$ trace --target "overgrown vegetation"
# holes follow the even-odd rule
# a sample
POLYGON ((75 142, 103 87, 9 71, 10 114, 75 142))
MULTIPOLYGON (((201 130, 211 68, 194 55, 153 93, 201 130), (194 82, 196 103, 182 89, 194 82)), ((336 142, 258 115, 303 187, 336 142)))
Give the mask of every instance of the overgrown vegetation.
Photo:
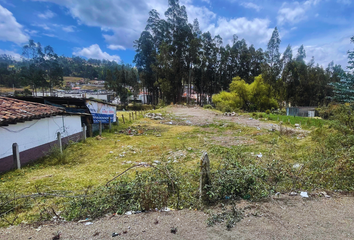
MULTIPOLYGON (((353 130, 350 125, 345 125, 345 120, 321 121, 321 125, 314 125, 314 130, 310 133, 291 131, 287 134, 237 125, 226 121, 221 121, 199 127, 164 124, 160 124, 153 120, 141 118, 128 123, 127 112, 123 112, 127 122, 114 127, 111 132, 105 132, 101 138, 90 138, 84 143, 74 143, 66 148, 63 155, 55 151, 51 156, 21 169, 0 175, 0 226, 56 219, 74 220, 98 217, 108 213, 122 214, 128 211, 148 211, 152 209, 163 209, 167 207, 175 209, 202 209, 215 204, 232 202, 242 199, 255 201, 269 197, 275 193, 305 190, 310 191, 322 189, 330 191, 353 191, 354 173, 354 139, 353 130), (208 152, 211 163, 211 185, 207 186, 208 194, 208 204, 200 202, 199 196, 200 158, 204 150, 208 152), (226 144, 216 140, 221 138, 232 143, 226 144), (231 139, 239 141, 233 144, 231 139)), ((232 227, 243 215, 238 211, 226 211, 225 213, 211 216, 210 224, 220 221, 226 222, 227 228, 232 227)), ((160 110, 165 118, 162 122, 174 122, 183 121, 160 110)))

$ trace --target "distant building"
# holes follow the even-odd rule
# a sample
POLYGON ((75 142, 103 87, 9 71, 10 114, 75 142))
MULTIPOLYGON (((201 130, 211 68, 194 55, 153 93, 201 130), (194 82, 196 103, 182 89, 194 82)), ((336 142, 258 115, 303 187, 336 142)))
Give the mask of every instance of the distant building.
POLYGON ((14 167, 13 161, 12 144, 17 143, 19 147, 21 165, 24 165, 41 157, 50 151, 57 143, 57 132, 61 133, 62 140, 64 143, 70 140, 77 141, 81 139, 82 135, 81 113, 67 113, 64 108, 10 98, 4 97, 0 97, 0 172, 8 171, 14 167))
POLYGON ((310 117, 315 117, 315 111, 316 107, 307 106, 305 107, 287 107, 286 110, 287 116, 293 116, 310 117))

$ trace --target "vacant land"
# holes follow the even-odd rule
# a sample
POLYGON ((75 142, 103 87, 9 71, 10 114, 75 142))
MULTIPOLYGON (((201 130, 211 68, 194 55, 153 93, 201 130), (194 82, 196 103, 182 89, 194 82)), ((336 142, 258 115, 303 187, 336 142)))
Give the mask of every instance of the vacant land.
MULTIPOLYGON (((67 198, 49 198, 39 201, 33 201, 31 207, 14 209, 1 218, 1 223, 5 228, 10 223, 17 224, 44 221, 44 226, 37 228, 40 224, 18 226, 0 229, 0 239, 50 239, 56 231, 62 231, 62 239, 107 239, 115 232, 120 233, 124 239, 292 239, 353 239, 354 231, 351 225, 353 221, 353 199, 333 183, 337 179, 331 179, 326 173, 331 174, 324 168, 319 169, 320 174, 312 164, 325 155, 318 156, 322 143, 316 140, 322 136, 317 129, 298 130, 289 124, 281 135, 278 131, 269 131, 274 127, 278 129, 278 123, 274 121, 256 120, 244 115, 233 117, 222 116, 219 112, 198 108, 178 107, 167 107, 159 111, 163 115, 162 119, 154 120, 141 116, 136 120, 129 122, 128 112, 124 112, 126 124, 122 124, 121 111, 118 115, 121 125, 105 133, 100 137, 88 139, 86 143, 76 143, 69 146, 64 152, 64 157, 52 156, 28 167, 0 175, 0 192, 19 196, 39 193, 82 194, 104 184, 128 168, 140 163, 146 163, 161 169, 170 164, 186 179, 192 179, 188 184, 182 184, 180 209, 190 206, 190 210, 159 212, 149 212, 130 215, 111 215, 116 211, 108 211, 106 217, 90 220, 94 224, 85 226, 85 223, 69 222, 54 223, 62 211, 69 206, 67 198), (221 203, 227 208, 231 203, 220 201, 211 207, 206 208, 186 203, 196 198, 192 194, 198 190, 198 168, 201 155, 206 151, 209 155, 212 171, 217 172, 221 167, 221 163, 232 154, 236 154, 240 160, 240 171, 251 165, 260 169, 252 167, 254 175, 263 169, 267 169, 267 177, 262 180, 264 184, 271 183, 272 187, 266 194, 273 196, 254 201, 236 200, 236 207, 243 211, 244 219, 228 232, 223 223, 208 228, 206 222, 213 212, 225 212, 221 203), (302 191, 309 191, 309 198, 288 195, 292 191, 302 191), (171 227, 177 227, 176 235, 171 233, 171 227), (195 207, 205 211, 195 211, 195 207)), ((239 197, 246 199, 260 196, 255 189, 239 197)), ((127 172, 127 177, 137 174, 133 170, 127 172)), ((140 168, 137 172, 143 172, 150 168, 140 168)), ((263 185, 257 186, 261 192, 263 185)))

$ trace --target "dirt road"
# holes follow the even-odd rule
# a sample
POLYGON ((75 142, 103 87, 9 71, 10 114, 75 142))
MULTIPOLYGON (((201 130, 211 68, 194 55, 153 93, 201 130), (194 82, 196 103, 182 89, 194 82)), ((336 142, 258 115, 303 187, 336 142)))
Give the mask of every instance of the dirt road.
POLYGON ((82 223, 73 222, 57 224, 50 224, 39 227, 23 226, 17 226, 4 229, 0 229, 0 239, 36 239, 45 240, 52 239, 54 233, 61 231, 61 239, 191 239, 195 240, 210 239, 354 239, 354 198, 350 197, 315 198, 303 199, 298 196, 292 197, 281 195, 273 200, 263 203, 253 203, 241 202, 239 206, 247 206, 246 217, 234 227, 231 231, 227 231, 224 224, 219 224, 213 227, 207 227, 206 221, 209 216, 201 211, 187 210, 164 212, 154 212, 129 215, 123 215, 112 217, 108 216, 94 221, 89 225, 82 223), (171 227, 177 228, 176 234, 171 233, 171 227), (112 233, 121 233, 116 237, 112 237, 112 233))

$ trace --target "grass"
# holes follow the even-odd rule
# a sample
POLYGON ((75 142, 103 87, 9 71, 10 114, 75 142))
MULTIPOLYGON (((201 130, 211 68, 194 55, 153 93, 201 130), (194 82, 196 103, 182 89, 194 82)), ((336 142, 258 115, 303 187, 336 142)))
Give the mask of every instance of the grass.
POLYGON ((300 124, 303 129, 312 129, 320 127, 330 124, 330 121, 321 119, 322 118, 313 118, 294 116, 290 116, 273 114, 259 113, 254 113, 250 115, 256 119, 257 119, 265 121, 266 119, 270 121, 275 121, 273 122, 278 123, 281 121, 286 125, 293 126, 296 124, 300 124))
POLYGON ((72 77, 67 76, 63 77, 64 79, 64 84, 66 84, 68 82, 77 82, 82 79, 84 78, 80 77, 72 77))
MULTIPOLYGON (((318 153, 324 150, 322 142, 330 134, 335 134, 335 129, 322 130, 327 127, 323 120, 311 121, 309 126, 317 129, 307 136, 299 138, 297 134, 281 135, 277 132, 270 132, 265 129, 259 130, 224 121, 218 121, 201 127, 180 125, 160 124, 160 122, 167 122, 171 119, 181 125, 181 119, 167 113, 166 108, 155 111, 164 114, 165 120, 153 120, 138 115, 138 119, 129 121, 129 113, 133 112, 123 111, 117 112, 120 126, 113 126, 113 129, 104 131, 101 138, 88 138, 86 142, 72 143, 64 151, 64 155, 59 157, 55 150, 52 155, 26 167, 0 175, 0 192, 19 195, 24 195, 41 191, 45 192, 56 191, 71 191, 78 194, 102 185, 135 163, 143 162, 152 163, 159 160, 164 166, 170 161, 179 161, 173 164, 180 169, 178 173, 186 179, 191 178, 191 182, 184 186, 186 192, 190 191, 190 196, 198 187, 198 175, 200 158, 203 151, 207 151, 211 162, 211 168, 213 172, 218 171, 225 159, 234 156, 240 156, 236 159, 245 167, 254 166, 267 171, 269 178, 266 182, 270 185, 272 191, 284 192, 299 189, 312 189, 317 181, 316 178, 311 180, 312 176, 320 176, 322 168, 314 167, 313 162, 320 161, 322 155, 318 153), (292 166, 297 163, 305 166, 303 172, 298 172, 292 166), (129 130, 143 133, 139 135, 126 135, 129 130), (262 158, 256 157, 258 153, 262 153, 262 158), (125 119, 125 125, 122 120, 122 113, 125 119)), ((55 206, 59 209, 63 208, 69 200, 65 198, 53 198, 36 204, 28 209, 22 209, 6 215, 10 220, 18 216, 14 223, 29 222, 37 221, 41 212, 45 206, 55 206)), ((321 181, 316 188, 329 187, 332 180, 328 180, 328 186, 321 181)), ((133 177, 136 172, 130 171, 125 175, 133 177)), ((0 221, 0 226, 7 226, 8 222, 0 221)), ((270 115, 269 118, 274 121, 277 115, 270 115)), ((145 167, 137 171, 146 171, 145 167)), ((288 118, 281 116, 280 120, 288 118)), ((296 121, 302 119, 297 117, 296 121)))
POLYGON ((23 88, 11 88, 0 86, 0 92, 5 93, 13 93, 14 89, 16 91, 22 91, 25 89, 23 88))

